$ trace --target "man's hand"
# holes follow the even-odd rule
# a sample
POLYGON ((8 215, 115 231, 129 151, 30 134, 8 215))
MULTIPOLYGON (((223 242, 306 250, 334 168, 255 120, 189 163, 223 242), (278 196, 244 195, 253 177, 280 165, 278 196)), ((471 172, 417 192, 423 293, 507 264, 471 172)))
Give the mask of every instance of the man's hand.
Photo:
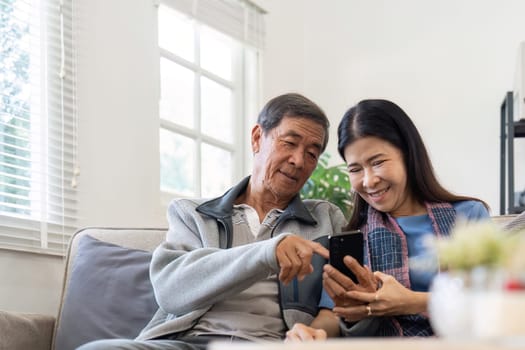
POLYGON ((311 262, 313 254, 318 254, 326 259, 328 258, 329 254, 328 250, 320 244, 294 235, 286 237, 278 243, 276 250, 276 257, 280 268, 279 279, 282 283, 287 284, 296 276, 300 281, 308 274, 314 271, 311 262))
POLYGON ((296 323, 291 329, 287 331, 286 335, 285 342, 299 342, 304 341, 323 340, 327 340, 327 335, 326 331, 322 329, 318 329, 305 325, 301 323, 296 323))

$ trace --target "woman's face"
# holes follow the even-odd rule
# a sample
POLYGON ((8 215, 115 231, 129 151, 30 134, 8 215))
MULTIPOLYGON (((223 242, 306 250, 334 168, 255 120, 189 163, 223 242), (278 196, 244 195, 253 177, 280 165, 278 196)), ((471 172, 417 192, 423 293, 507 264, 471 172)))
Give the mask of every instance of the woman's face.
POLYGON ((407 185, 407 175, 401 151, 388 142, 376 137, 364 137, 355 141, 344 149, 344 153, 347 164, 351 186, 369 205, 379 211, 388 213, 394 217, 424 214, 426 209, 414 199, 407 185))

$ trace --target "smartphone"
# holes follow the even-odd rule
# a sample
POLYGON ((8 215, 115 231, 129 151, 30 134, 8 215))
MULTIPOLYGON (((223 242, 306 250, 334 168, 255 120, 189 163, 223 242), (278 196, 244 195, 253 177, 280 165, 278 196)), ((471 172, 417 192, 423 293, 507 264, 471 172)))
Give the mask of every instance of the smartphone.
POLYGON ((343 260, 344 256, 350 255, 362 265, 363 263, 363 236, 362 232, 358 230, 351 231, 339 232, 329 236, 329 255, 330 253, 329 262, 331 265, 350 278, 351 278, 354 283, 359 283, 353 272, 344 264, 343 260))

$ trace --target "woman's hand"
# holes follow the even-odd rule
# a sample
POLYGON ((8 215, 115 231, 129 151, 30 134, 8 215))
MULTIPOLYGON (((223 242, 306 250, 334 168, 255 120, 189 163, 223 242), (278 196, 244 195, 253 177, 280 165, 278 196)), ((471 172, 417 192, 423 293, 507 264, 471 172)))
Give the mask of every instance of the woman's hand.
POLYGON ((345 293, 346 297, 354 301, 352 306, 346 307, 337 305, 333 310, 336 315, 343 318, 348 321, 357 321, 370 316, 387 316, 416 314, 426 312, 428 301, 428 293, 420 292, 415 292, 401 285, 393 276, 378 272, 373 273, 382 284, 380 289, 374 292, 351 290, 345 293))
POLYGON ((358 280, 358 284, 354 283, 351 279, 330 265, 324 265, 323 281, 323 285, 327 293, 338 307, 346 307, 359 305, 363 305, 365 303, 357 299, 349 298, 347 292, 352 291, 368 292, 372 293, 377 290, 378 283, 377 279, 368 267, 361 266, 355 259, 350 256, 345 256, 344 261, 345 265, 353 272, 358 280))

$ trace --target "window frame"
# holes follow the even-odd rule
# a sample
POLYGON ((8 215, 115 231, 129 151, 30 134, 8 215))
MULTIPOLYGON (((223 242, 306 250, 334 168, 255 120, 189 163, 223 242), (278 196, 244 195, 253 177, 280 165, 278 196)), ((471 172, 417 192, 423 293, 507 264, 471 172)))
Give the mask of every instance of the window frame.
MULTIPOLYGON (((190 138, 196 142, 195 177, 195 192, 191 197, 202 197, 202 167, 201 146, 205 143, 231 153, 232 157, 232 168, 231 184, 233 184, 245 175, 250 164, 249 153, 250 145, 249 138, 251 125, 255 122, 256 116, 253 112, 259 107, 260 95, 260 47, 254 47, 209 25, 195 17, 181 11, 173 6, 175 1, 160 1, 159 4, 177 12, 193 20, 194 36, 193 40, 194 46, 194 62, 189 61, 161 47, 159 42, 159 62, 164 59, 179 65, 194 72, 194 112, 195 124, 193 129, 172 122, 162 118, 159 112, 159 129, 190 138), (233 141, 231 144, 204 134, 201 127, 201 96, 202 92, 200 83, 202 76, 232 90, 233 141), (200 45, 201 29, 204 25, 222 33, 232 39, 237 47, 232 58, 232 77, 230 81, 208 71, 201 66, 200 53, 200 45), (251 78, 255 77, 256 82, 247 82, 251 78), (247 64, 250 55, 252 60, 251 64, 247 64), (253 71, 248 73, 250 67, 253 71), (251 99, 250 103, 247 99, 251 99)), ((162 207, 166 207, 174 197, 189 197, 183 194, 164 190, 160 187, 162 207)), ((160 84, 161 74, 159 65, 159 86, 160 84)), ((161 93, 161 87, 159 87, 159 102, 161 93)), ((158 24, 156 29, 160 30, 158 24)))

